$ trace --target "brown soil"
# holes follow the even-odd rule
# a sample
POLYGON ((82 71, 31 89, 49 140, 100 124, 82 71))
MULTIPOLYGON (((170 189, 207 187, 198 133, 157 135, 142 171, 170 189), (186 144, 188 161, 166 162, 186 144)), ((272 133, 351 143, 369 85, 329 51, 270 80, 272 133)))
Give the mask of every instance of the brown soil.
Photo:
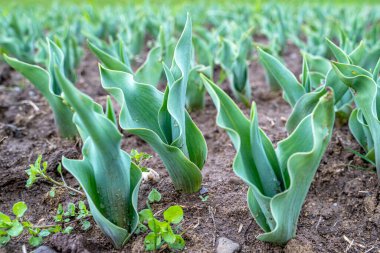
MULTIPOLYGON (((175 204, 183 205, 185 218, 182 228, 188 229, 184 236, 186 241, 186 252, 214 252, 217 238, 223 236, 238 242, 242 247, 242 252, 377 252, 379 248, 380 207, 376 174, 366 164, 345 149, 359 149, 346 126, 335 129, 332 141, 322 161, 303 208, 299 221, 297 236, 284 247, 275 246, 259 241, 255 237, 262 232, 250 214, 246 202, 247 186, 232 172, 232 163, 235 153, 227 134, 215 125, 216 109, 207 95, 206 109, 192 113, 192 117, 204 134, 209 148, 208 160, 203 170, 203 185, 208 191, 209 200, 202 202, 198 194, 182 194, 175 191, 163 165, 147 144, 135 137, 126 134, 123 148, 129 151, 133 148, 153 154, 153 158, 146 164, 160 173, 161 180, 155 185, 143 184, 140 193, 140 208, 143 208, 148 194, 153 186, 162 193, 162 202, 151 205, 156 212, 175 204)), ((12 204, 21 200, 26 202, 29 207, 26 217, 36 224, 51 224, 58 204, 79 201, 79 197, 63 192, 53 199, 46 195, 52 185, 42 181, 28 189, 24 186, 27 178, 24 170, 41 154, 49 163, 49 174, 59 179, 55 169, 63 156, 79 159, 81 143, 59 138, 56 134, 51 112, 46 102, 36 90, 15 72, 11 71, 2 64, 0 78, 0 172, 0 210, 9 214, 12 204), (39 108, 37 112, 30 104, 32 101, 39 108)), ((286 137, 285 121, 291 110, 279 94, 270 93, 265 83, 263 69, 255 62, 250 67, 250 73, 253 98, 257 104, 261 126, 275 143, 286 137)), ((71 235, 58 234, 45 239, 44 244, 60 252, 143 252, 143 235, 134 236, 122 251, 116 251, 95 225, 91 230, 86 232, 76 228, 71 235)), ((87 54, 79 71, 78 87, 103 105, 106 97, 100 85, 96 60, 91 55, 87 54)), ((300 73, 301 67, 301 59, 299 53, 293 46, 283 57, 293 72, 300 73)), ((5 248, 5 252, 21 252, 21 248, 24 244, 29 248, 26 235, 9 243, 5 248)), ((69 185, 78 186, 74 179, 67 172, 65 176, 69 185)), ((248 115, 250 109, 244 108, 244 112, 248 115)), ((228 85, 223 83, 223 88, 228 89, 228 85)))

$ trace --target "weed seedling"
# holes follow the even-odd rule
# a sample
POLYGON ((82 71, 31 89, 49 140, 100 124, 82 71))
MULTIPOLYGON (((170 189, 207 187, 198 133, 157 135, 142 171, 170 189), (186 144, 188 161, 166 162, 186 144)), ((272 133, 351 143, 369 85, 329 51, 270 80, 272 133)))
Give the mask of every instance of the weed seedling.
POLYGON ((167 247, 172 250, 182 250, 185 246, 185 242, 180 233, 178 233, 179 225, 183 219, 183 210, 181 206, 177 205, 172 206, 166 209, 163 214, 164 220, 162 221, 156 218, 150 206, 149 205, 148 201, 151 203, 160 201, 162 195, 154 188, 149 195, 147 203, 148 205, 148 209, 145 209, 139 212, 140 222, 141 223, 138 229, 138 232, 142 232, 151 231, 145 236, 144 242, 145 250, 150 251, 155 251, 167 247), (172 225, 177 225, 173 230, 172 225))
MULTIPOLYGON (((31 164, 29 168, 25 171, 29 177, 26 184, 26 187, 30 187, 40 179, 43 179, 49 182, 58 187, 66 188, 68 190, 72 192, 74 192, 82 196, 85 196, 84 193, 74 188, 67 185, 63 176, 62 172, 62 168, 61 164, 58 165, 57 170, 61 177, 61 182, 57 181, 48 175, 47 172, 48 163, 45 161, 41 163, 42 159, 42 155, 39 155, 37 159, 34 164, 31 164)), ((55 187, 51 187, 53 188, 49 191, 49 197, 54 197, 55 195, 55 187)))

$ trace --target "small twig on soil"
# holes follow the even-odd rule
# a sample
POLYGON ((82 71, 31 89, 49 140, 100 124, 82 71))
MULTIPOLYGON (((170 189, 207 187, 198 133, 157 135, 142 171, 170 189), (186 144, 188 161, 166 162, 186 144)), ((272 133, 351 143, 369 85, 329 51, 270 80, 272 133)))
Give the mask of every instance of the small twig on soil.
POLYGON ((6 138, 7 140, 8 136, 5 136, 0 140, 0 145, 6 138))
MULTIPOLYGON (((213 234, 213 247, 215 247, 216 241, 216 235, 217 231, 215 221, 213 209, 210 205, 209 208, 209 213, 213 222, 214 231, 213 234)), ((216 213, 216 210, 215 211, 216 213)))
POLYGON ((352 246, 354 244, 354 240, 350 241, 352 240, 348 239, 345 235, 343 235, 343 239, 349 243, 349 244, 346 248, 345 252, 348 252, 349 250, 352 246))
POLYGON ((246 237, 250 227, 252 225, 253 221, 253 219, 251 219, 250 222, 247 227, 244 233, 244 239, 247 240, 247 238, 246 237))
POLYGON ((27 104, 31 106, 36 112, 39 112, 40 110, 38 106, 33 102, 30 100, 23 100, 19 102, 18 105, 23 104, 27 104))
POLYGON ((60 187, 62 187, 74 192, 82 196, 84 196, 86 195, 82 192, 71 187, 67 185, 65 181, 61 182, 59 182, 55 180, 49 176, 44 174, 41 174, 42 177, 46 180, 60 187))
POLYGON ((318 228, 322 220, 322 216, 320 216, 316 226, 316 230, 318 230, 318 228))
POLYGON ((167 243, 166 245, 165 243, 164 246, 163 244, 158 252, 159 253, 160 253, 167 249, 168 247, 167 243))
POLYGON ((270 123, 271 127, 274 127, 275 125, 275 123, 273 119, 269 117, 266 117, 267 119, 270 123))
POLYGON ((49 144, 49 148, 53 148, 52 149, 56 148, 56 145, 50 142, 49 140, 45 139, 45 141, 49 144))
MULTIPOLYGON (((154 216, 158 216, 160 214, 164 211, 164 209, 160 209, 162 210, 158 210, 155 214, 154 212, 154 216)), ((180 205, 183 209, 187 208, 187 206, 180 205)))
POLYGON ((197 224, 188 226, 187 228, 183 230, 180 234, 181 236, 187 232, 191 229, 194 229, 198 227, 200 223, 200 218, 198 218, 198 220, 197 224))
POLYGON ((62 223, 63 224, 51 224, 41 225, 37 225, 33 226, 33 228, 37 228, 44 229, 58 226, 59 225, 65 225, 65 226, 69 225, 85 220, 89 220, 92 216, 91 214, 87 214, 89 215, 85 218, 81 219, 75 219, 71 221, 62 223))
POLYGON ((372 247, 364 252, 364 253, 368 253, 374 249, 375 247, 373 245, 372 247))
POLYGON ((238 234, 240 234, 242 230, 243 226, 244 225, 240 223, 238 231, 238 234))
POLYGON ((27 253, 27 249, 24 243, 22 246, 22 253, 27 253))

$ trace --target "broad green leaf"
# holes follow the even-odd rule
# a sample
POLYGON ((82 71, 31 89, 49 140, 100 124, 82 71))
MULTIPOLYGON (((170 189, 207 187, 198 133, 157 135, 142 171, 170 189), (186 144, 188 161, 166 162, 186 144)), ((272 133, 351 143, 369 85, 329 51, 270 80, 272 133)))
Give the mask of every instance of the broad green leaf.
POLYGON ((186 101, 186 93, 190 69, 191 65, 190 65, 193 53, 192 50, 192 23, 189 15, 187 15, 186 24, 174 50, 174 55, 170 72, 166 70, 165 73, 167 77, 169 90, 167 104, 167 108, 172 118, 172 133, 173 145, 179 148, 187 157, 189 154, 186 141, 187 140, 186 129, 187 129, 186 124, 187 113, 185 109, 186 101), (170 80, 172 76, 173 80, 171 82, 170 80))
POLYGON ((145 250, 149 251, 153 251, 157 249, 161 246, 161 237, 157 235, 153 232, 151 232, 146 236, 144 240, 145 250))
POLYGON ((13 214, 18 218, 22 217, 27 210, 28 209, 26 204, 24 203, 26 202, 18 202, 14 204, 12 208, 13 214))
MULTIPOLYGON (((258 236, 260 240, 276 243, 284 244, 295 235, 297 222, 302 206, 315 173, 330 140, 335 117, 334 108, 334 96, 332 91, 327 91, 325 95, 319 97, 319 101, 315 105, 313 109, 299 112, 292 112, 300 118, 293 122, 300 121, 289 137, 279 142, 275 152, 273 146, 262 130, 257 127, 257 118, 254 105, 253 104, 251 120, 248 120, 232 100, 218 87, 204 77, 204 83, 218 111, 217 124, 224 129, 226 129, 237 152, 233 165, 234 172, 245 182, 249 185, 248 196, 248 205, 253 216, 265 233, 258 236), (271 185, 266 182, 270 179, 279 181, 283 185, 277 184, 271 185), (252 153, 261 154, 259 158, 252 153), (267 160, 262 159, 266 155, 267 160), (264 172, 266 167, 266 175, 264 172)), ((294 110, 304 110, 299 106, 295 106, 294 110)), ((301 96, 300 101, 304 100, 301 96)))
POLYGON ((305 93, 304 87, 300 84, 296 78, 281 62, 271 55, 260 48, 258 48, 259 58, 260 62, 266 70, 271 73, 271 74, 276 80, 283 90, 284 92, 284 96, 288 103, 293 107, 302 95, 306 94, 305 93))
POLYGON ((237 41, 233 41, 226 38, 222 38, 220 43, 220 47, 217 53, 217 63, 221 65, 222 68, 227 75, 231 89, 234 95, 238 100, 243 102, 247 106, 249 106, 251 94, 251 89, 249 79, 249 74, 247 60, 247 55, 248 53, 245 47, 245 43, 248 41, 244 33, 241 38, 237 41))
POLYGON ((82 222, 81 227, 82 230, 85 231, 89 230, 91 227, 91 223, 90 222, 85 220, 85 221, 82 222))
POLYGON ((121 61, 115 57, 107 53, 90 42, 88 42, 88 46, 91 51, 102 63, 104 65, 108 68, 115 69, 115 70, 124 71, 128 73, 133 73, 133 72, 130 66, 126 63, 121 61))
POLYGON ((318 104, 321 97, 326 94, 326 90, 323 88, 319 89, 314 92, 307 93, 299 99, 299 100, 294 107, 294 108, 286 123, 286 128, 289 133, 292 133, 303 119, 312 112, 317 104, 318 104))
POLYGON ((369 151, 374 147, 374 155, 377 173, 380 178, 380 122, 379 118, 380 104, 377 102, 380 101, 380 89, 374 79, 372 74, 358 66, 333 62, 333 67, 335 71, 344 84, 354 90, 354 100, 358 110, 353 112, 354 114, 350 122, 350 128, 353 132, 355 137, 365 150, 369 151), (365 141, 363 136, 366 136, 365 141))
POLYGON ((153 213, 150 209, 145 209, 139 212, 140 222, 144 222, 149 221, 149 220, 154 218, 153 213))
POLYGON ((196 65, 196 66, 192 68, 189 74, 189 82, 187 87, 186 96, 186 107, 188 111, 194 111, 199 110, 204 108, 205 104, 204 97, 205 99, 205 93, 206 91, 203 85, 203 83, 200 77, 201 72, 202 73, 208 76, 212 76, 212 69, 209 67, 205 67, 201 65, 196 65))
POLYGON ((166 229, 167 224, 166 222, 162 222, 154 218, 149 220, 148 221, 148 225, 149 229, 157 234, 159 234, 160 233, 162 228, 165 227, 166 229))
POLYGON ((176 189, 186 192, 194 192, 200 189, 202 178, 200 170, 203 166, 205 162, 207 153, 207 146, 202 134, 191 119, 185 109, 186 95, 186 91, 192 51, 191 40, 191 25, 189 17, 174 52, 174 57, 171 69, 164 67, 168 82, 167 88, 164 94, 151 85, 139 83, 134 80, 133 75, 124 72, 107 69, 102 66, 100 68, 102 85, 115 99, 121 107, 120 117, 119 122, 121 127, 128 132, 136 135, 151 145, 154 150, 158 153, 168 171, 176 189), (140 104, 145 106, 135 106, 140 104))
POLYGON ((258 123, 258 117, 255 103, 253 103, 251 108, 250 127, 250 141, 251 147, 252 157, 256 166, 259 178, 264 188, 263 189, 265 195, 271 197, 277 194, 284 186, 285 182, 284 176, 280 169, 279 165, 275 156, 275 152, 273 147, 268 138, 263 131, 259 128, 258 123))
POLYGON ((32 247, 36 247, 42 244, 43 240, 43 238, 39 236, 33 236, 29 238, 29 243, 32 247))
MULTIPOLYGON (((217 124, 224 129, 226 129, 229 136, 237 152, 235 159, 234 157, 233 168, 234 172, 248 184, 253 187, 252 190, 263 193, 265 187, 260 180, 260 176, 252 155, 253 154, 251 146, 250 138, 240 138, 240 136, 250 137, 250 122, 241 111, 237 105, 218 87, 209 80, 203 77, 205 86, 215 105, 218 111, 217 124)), ((262 195, 262 198, 255 201, 265 208, 257 208, 254 215, 258 223, 265 231, 269 231, 275 225, 272 223, 267 223, 271 219, 267 220, 266 217, 270 215, 269 208, 269 204, 270 198, 262 195)), ((267 138, 266 136, 262 136, 263 140, 267 138)))
POLYGON ((71 234, 72 230, 73 232, 74 227, 70 226, 68 226, 61 232, 64 234, 71 234))
POLYGON ((327 43, 330 49, 335 57, 337 61, 344 63, 350 63, 350 61, 351 61, 349 57, 344 51, 331 41, 330 40, 326 38, 327 43))
POLYGON ((286 139, 279 143, 276 152, 282 170, 286 170, 289 177, 289 188, 285 191, 275 196, 271 202, 271 208, 273 217, 277 224, 274 230, 268 233, 263 234, 258 237, 261 240, 277 243, 284 243, 293 237, 295 233, 297 221, 305 198, 313 178, 329 142, 331 137, 335 114, 333 108, 334 101, 333 98, 333 93, 328 91, 325 95, 321 97, 319 102, 311 113, 303 119, 291 135, 286 139))
POLYGON ((50 65, 47 71, 36 65, 32 65, 4 55, 4 58, 9 65, 19 72, 33 84, 42 94, 49 104, 53 112, 56 125, 61 136, 64 137, 71 138, 77 135, 77 130, 72 121, 73 114, 69 107, 65 104, 60 96, 61 89, 58 84, 52 68, 52 64, 59 64, 60 68, 63 69, 63 55, 59 48, 52 42, 48 40, 50 65))
POLYGON ((185 246, 185 242, 183 238, 179 235, 175 235, 175 239, 174 243, 168 243, 170 248, 174 250, 183 250, 185 246))
POLYGON ((156 46, 149 51, 146 61, 136 70, 135 76, 135 80, 138 82, 150 84, 156 87, 157 87, 158 84, 161 78, 163 70, 162 64, 163 58, 163 54, 162 49, 160 46, 156 46))
POLYGON ((12 220, 11 219, 9 216, 4 214, 5 213, 0 212, 0 228, 7 227, 10 225, 11 225, 12 220))
POLYGON ((356 108, 357 109, 353 110, 350 116, 349 121, 349 127, 351 132, 357 141, 363 148, 367 153, 372 146, 373 148, 373 143, 372 136, 368 128, 368 125, 364 123, 363 115, 360 110, 356 108))
MULTIPOLYGON (((265 78, 267 85, 268 83, 271 91, 276 91, 281 89, 281 87, 269 69, 265 68, 264 67, 265 73, 265 78)), ((261 45, 259 47, 264 51, 270 54, 274 57, 281 61, 281 59, 276 53, 271 50, 269 46, 259 44, 261 45)))
POLYGON ((150 203, 159 202, 161 199, 161 195, 154 187, 150 193, 149 192, 148 199, 150 203))
POLYGON ((0 245, 3 246, 7 244, 11 239, 11 237, 7 235, 3 236, 0 236, 0 245))
POLYGON ((40 231, 39 234, 40 237, 46 237, 50 235, 52 233, 48 230, 44 229, 40 231))
POLYGON ((117 120, 114 110, 111 98, 108 95, 107 98, 106 110, 105 114, 106 114, 108 119, 116 125, 117 125, 117 120))
POLYGON ((12 220, 12 227, 7 231, 8 235, 12 237, 16 237, 20 235, 23 231, 23 226, 18 220, 14 220, 13 222, 12 220))
POLYGON ((78 128, 84 144, 82 150, 83 160, 74 160, 63 158, 63 165, 79 182, 86 194, 92 215, 94 219, 101 229, 112 241, 116 248, 120 248, 127 242, 131 235, 138 225, 137 200, 139 187, 141 180, 141 172, 139 168, 131 162, 129 155, 120 149, 122 136, 113 122, 108 119, 101 106, 75 88, 56 68, 56 73, 65 98, 74 109, 75 112, 73 120, 78 128))
POLYGON ((172 229, 169 223, 166 223, 165 230, 163 229, 161 229, 161 232, 163 240, 169 244, 174 243, 176 240, 176 236, 172 230, 172 229))
POLYGON ((170 223, 175 224, 176 224, 180 223, 183 219, 183 211, 182 207, 178 206, 179 205, 175 205, 168 208, 168 209, 164 211, 163 216, 164 214, 164 219, 170 223))

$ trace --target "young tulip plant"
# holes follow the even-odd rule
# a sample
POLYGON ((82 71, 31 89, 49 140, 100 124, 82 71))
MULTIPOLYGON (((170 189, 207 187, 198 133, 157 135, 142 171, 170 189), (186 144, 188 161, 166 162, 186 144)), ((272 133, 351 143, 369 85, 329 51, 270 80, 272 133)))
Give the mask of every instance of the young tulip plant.
POLYGON ((210 31, 203 27, 195 27, 197 28, 195 32, 192 37, 194 49, 194 59, 189 76, 189 83, 187 87, 186 96, 186 107, 189 111, 193 111, 203 109, 205 105, 205 96, 206 90, 204 86, 201 78, 201 74, 205 75, 211 79, 213 78, 214 64, 215 60, 215 56, 218 49, 218 41, 214 39, 217 35, 216 31, 210 31))
POLYGON ((242 34, 240 38, 235 42, 227 38, 221 38, 221 44, 219 49, 217 53, 217 63, 220 65, 227 75, 230 86, 233 93, 236 98, 247 106, 249 106, 250 102, 251 94, 251 88, 249 79, 249 75, 247 59, 248 58, 252 42, 250 36, 252 31, 251 29, 246 32, 242 34))
POLYGON ((0 53, 4 53, 10 55, 28 63, 36 63, 37 58, 35 53, 38 48, 38 43, 39 39, 43 36, 43 33, 39 23, 35 22, 35 17, 31 17, 30 15, 19 15, 19 13, 12 13, 9 21, 5 21, 2 25, 3 28, 1 33, 0 42, 0 53))
POLYGON ((186 108, 190 111, 194 111, 199 110, 204 108, 205 102, 204 100, 206 91, 201 78, 201 73, 211 78, 213 73, 213 60, 208 50, 210 49, 209 46, 204 39, 197 35, 192 37, 193 43, 193 53, 191 63, 191 69, 189 73, 189 78, 186 93, 186 108), (197 54, 194 53, 197 52, 197 54))
POLYGON ((77 89, 74 86, 64 75, 62 70, 55 68, 55 75, 63 93, 63 97, 75 112, 72 120, 77 127, 84 144, 82 150, 83 160, 74 160, 63 157, 62 164, 79 182, 85 193, 94 219, 102 231, 109 237, 116 248, 122 248, 136 229, 139 223, 139 218, 137 210, 137 204, 139 187, 142 177, 141 170, 132 162, 130 157, 125 151, 121 150, 121 145, 122 135, 118 130, 110 100, 108 100, 107 110, 104 114, 102 107, 77 89))
POLYGON ((322 87, 327 86, 331 87, 334 91, 335 101, 335 110, 337 115, 341 121, 346 121, 348 118, 352 110, 352 98, 351 94, 347 92, 347 88, 341 82, 332 69, 330 62, 323 57, 311 55, 305 52, 303 54, 303 64, 302 73, 299 81, 287 67, 276 58, 262 49, 258 47, 259 60, 267 72, 269 72, 281 87, 283 91, 283 97, 293 108, 301 97, 310 92, 320 90, 322 87))
POLYGON ((226 130, 237 152, 233 165, 233 170, 249 187, 247 200, 250 211, 258 224, 264 230, 263 234, 259 235, 258 239, 272 243, 283 244, 295 236, 298 218, 304 201, 314 176, 331 137, 335 117, 334 110, 334 98, 332 90, 323 89, 305 94, 295 106, 287 125, 289 136, 285 139, 279 142, 276 149, 262 129, 258 125, 258 117, 255 103, 252 104, 251 115, 249 120, 226 93, 208 79, 204 77, 204 83, 218 111, 217 124, 222 128, 226 130))
POLYGON ((163 30, 161 29, 156 42, 155 46, 151 48, 144 63, 134 72, 130 64, 128 57, 127 49, 124 42, 120 37, 119 42, 119 47, 117 51, 111 52, 107 52, 106 48, 102 49, 97 46, 93 43, 89 42, 88 44, 91 51, 101 62, 106 68, 119 71, 123 71, 128 73, 134 75, 135 80, 139 82, 151 84, 157 86, 161 78, 163 70, 162 66, 162 62, 164 58, 164 47, 160 45, 162 44, 163 30))
POLYGON ((340 80, 352 90, 355 103, 357 107, 356 109, 352 111, 349 121, 349 127, 352 134, 365 151, 367 159, 369 159, 375 165, 379 179, 380 179, 380 80, 379 76, 380 66, 380 57, 372 73, 357 65, 333 62, 333 67, 340 80))
POLYGON ((120 104, 121 108, 119 121, 121 128, 130 133, 138 136, 149 144, 159 155, 167 169, 176 189, 191 193, 200 190, 202 179, 201 170, 206 160, 207 150, 205 139, 185 109, 187 84, 189 79, 192 53, 191 32, 192 31, 190 17, 188 16, 184 30, 175 48, 171 68, 163 65, 168 83, 165 92, 161 92, 152 85, 138 82, 134 79, 134 75, 125 71, 119 71, 100 66, 102 85, 115 99, 120 104))
POLYGON ((49 104, 52 110, 57 128, 59 133, 62 137, 71 138, 77 135, 77 130, 72 121, 73 114, 70 108, 63 100, 61 96, 62 91, 53 68, 57 65, 64 72, 64 55, 61 50, 54 42, 47 40, 48 55, 47 66, 46 70, 36 65, 29 64, 8 56, 4 54, 4 59, 10 66, 19 72, 33 84, 42 94, 49 104))
MULTIPOLYGON (((347 64, 351 64, 356 65, 371 72, 373 71, 377 64, 377 60, 380 56, 380 51, 368 49, 364 43, 360 42, 350 53, 346 53, 343 49, 339 47, 330 40, 326 39, 329 48, 336 60, 341 63, 347 64)), ((336 107, 337 117, 348 119, 353 109, 352 107, 353 101, 353 93, 349 90, 349 86, 345 85, 341 79, 332 67, 326 75, 325 85, 331 87, 334 91, 336 103, 336 107)))
POLYGON ((54 39, 55 43, 59 46, 63 53, 65 57, 64 58, 64 72, 67 77, 70 81, 75 82, 76 80, 76 70, 80 63, 81 58, 83 54, 83 50, 79 44, 78 46, 78 42, 75 36, 71 33, 69 29, 68 28, 66 34, 61 37, 57 36, 54 37, 54 39))

